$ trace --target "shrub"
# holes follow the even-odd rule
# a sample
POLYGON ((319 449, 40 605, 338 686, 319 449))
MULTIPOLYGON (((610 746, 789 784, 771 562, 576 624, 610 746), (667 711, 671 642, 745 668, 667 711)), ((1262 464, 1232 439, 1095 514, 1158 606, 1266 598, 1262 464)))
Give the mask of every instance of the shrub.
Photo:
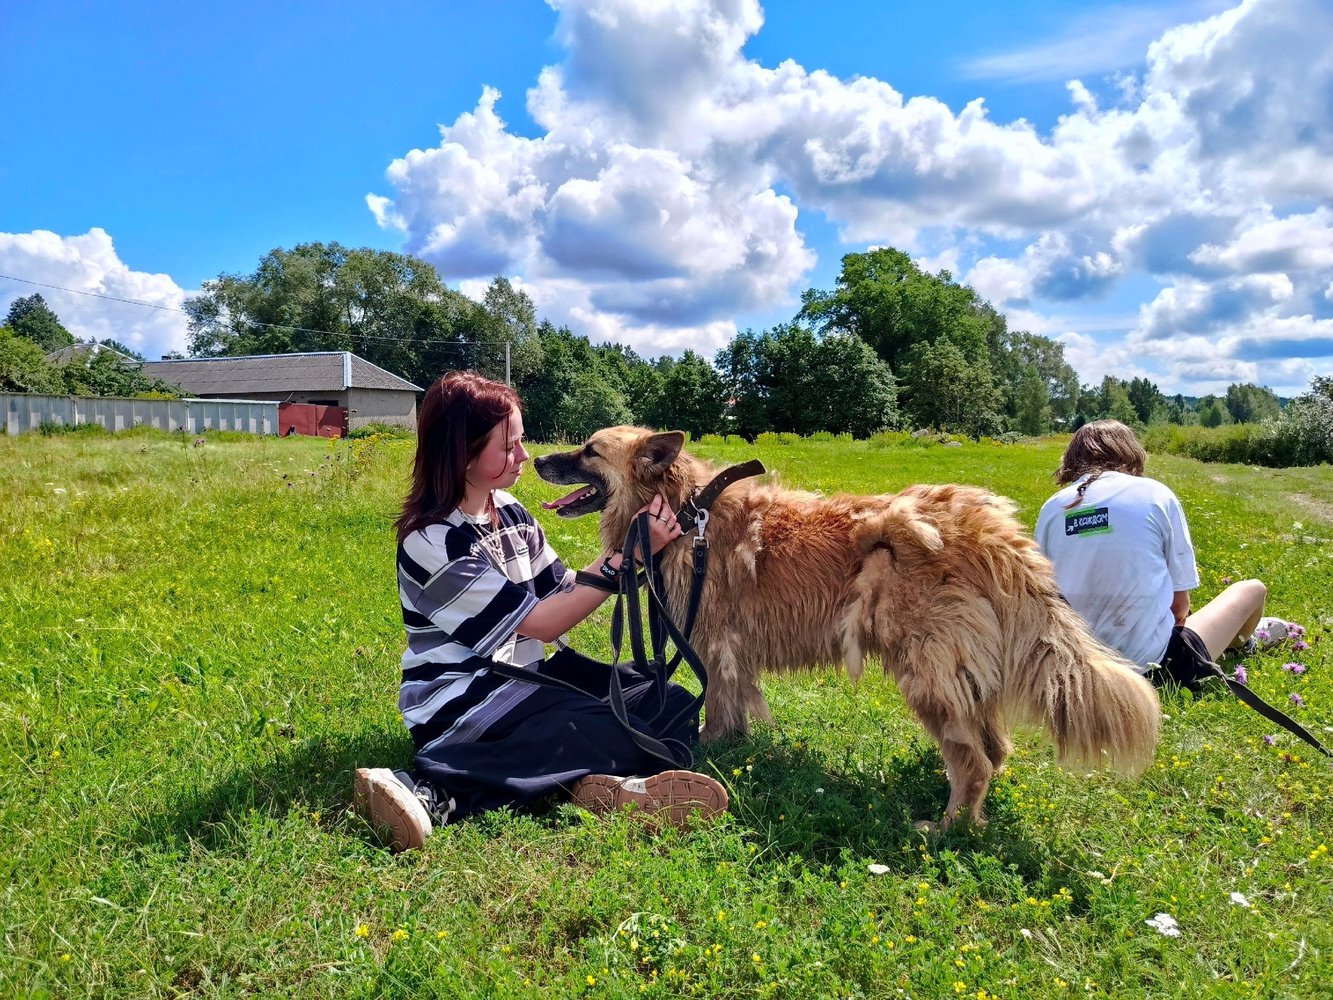
POLYGON ((376 436, 381 438, 400 439, 413 439, 417 436, 412 429, 400 425, 375 422, 356 429, 348 433, 347 438, 353 440, 376 436))
POLYGON ((43 436, 49 437, 59 435, 105 436, 112 432, 100 424, 94 423, 68 424, 60 421, 44 420, 38 426, 39 433, 43 436))

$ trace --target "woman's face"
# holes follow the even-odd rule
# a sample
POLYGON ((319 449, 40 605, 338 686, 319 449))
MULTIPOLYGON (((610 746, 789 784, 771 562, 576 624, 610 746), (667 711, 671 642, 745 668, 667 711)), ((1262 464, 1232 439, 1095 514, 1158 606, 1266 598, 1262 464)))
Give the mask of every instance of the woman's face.
POLYGON ((482 450, 467 467, 467 481, 470 486, 480 490, 506 489, 516 482, 529 455, 523 445, 524 430, 521 413, 515 408, 506 422, 502 421, 493 427, 482 450))

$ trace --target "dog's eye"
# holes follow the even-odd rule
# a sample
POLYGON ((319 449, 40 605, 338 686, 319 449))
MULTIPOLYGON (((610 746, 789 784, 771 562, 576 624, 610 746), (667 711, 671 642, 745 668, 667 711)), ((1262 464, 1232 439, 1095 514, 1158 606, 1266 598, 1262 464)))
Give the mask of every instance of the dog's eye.
POLYGON ((591 444, 586 444, 584 448, 584 453, 586 457, 593 458, 599 457, 598 453, 591 444))

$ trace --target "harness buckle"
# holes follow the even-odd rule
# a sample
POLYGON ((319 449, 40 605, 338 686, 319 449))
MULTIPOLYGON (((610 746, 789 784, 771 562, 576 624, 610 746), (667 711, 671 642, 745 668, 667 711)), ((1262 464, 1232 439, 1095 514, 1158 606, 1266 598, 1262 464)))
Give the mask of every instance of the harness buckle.
POLYGON ((707 525, 710 516, 707 508, 700 508, 697 515, 696 524, 697 537, 700 539, 704 538, 707 525))

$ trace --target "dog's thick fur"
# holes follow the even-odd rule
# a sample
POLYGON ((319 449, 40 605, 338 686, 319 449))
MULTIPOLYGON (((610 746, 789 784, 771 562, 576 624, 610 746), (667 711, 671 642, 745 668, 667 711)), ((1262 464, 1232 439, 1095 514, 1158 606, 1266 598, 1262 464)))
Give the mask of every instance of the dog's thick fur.
MULTIPOLYGON (((978 823, 990 781, 1011 751, 1011 725, 1046 725, 1061 763, 1113 767, 1135 775, 1152 761, 1161 713, 1155 691, 1131 665, 1097 640, 1058 594, 1051 566, 1013 515, 1013 502, 981 489, 957 485, 913 486, 895 495, 818 497, 750 479, 731 485, 713 505, 707 528, 711 558, 692 642, 710 673, 705 708, 705 739, 747 732, 749 718, 771 718, 759 685, 760 672, 841 663, 855 680, 868 657, 878 657, 943 753, 952 790, 943 820, 949 824, 964 810, 978 823)), ((682 451, 684 435, 619 426, 596 432, 581 449, 536 459, 537 473, 548 482, 591 486, 556 503, 561 517, 601 511, 601 538, 608 548, 620 545, 634 513, 660 491, 676 510, 719 471, 682 451)), ((691 545, 686 538, 662 553, 663 574, 673 615, 681 621, 692 579, 691 545)))

